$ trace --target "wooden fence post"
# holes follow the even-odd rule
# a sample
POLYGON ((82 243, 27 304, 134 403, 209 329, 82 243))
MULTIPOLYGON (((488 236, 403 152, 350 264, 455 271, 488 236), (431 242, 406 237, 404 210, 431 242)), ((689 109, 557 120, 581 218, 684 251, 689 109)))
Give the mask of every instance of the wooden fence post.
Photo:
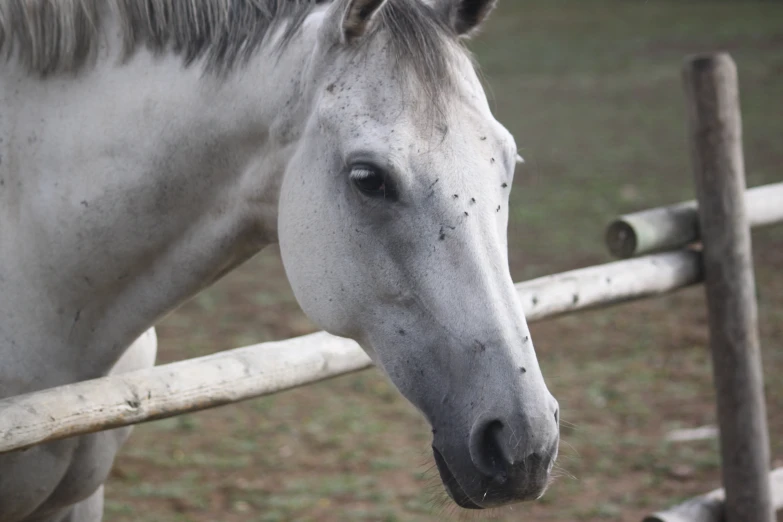
POLYGON ((727 53, 692 56, 685 63, 683 77, 688 109, 692 158, 699 212, 700 229, 704 245, 704 267, 713 369, 720 437, 723 482, 726 494, 726 522, 772 522, 774 518, 768 477, 770 453, 757 322, 757 308, 750 233, 744 197, 746 187, 744 167, 738 81, 735 63, 727 53))

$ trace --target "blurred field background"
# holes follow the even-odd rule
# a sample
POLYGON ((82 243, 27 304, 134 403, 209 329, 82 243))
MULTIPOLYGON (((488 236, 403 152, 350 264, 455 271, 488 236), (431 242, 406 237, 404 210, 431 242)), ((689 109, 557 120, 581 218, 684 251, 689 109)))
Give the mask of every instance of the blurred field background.
MULTIPOLYGON (((546 379, 562 408, 561 476, 541 501, 467 518, 442 503, 443 491, 429 451, 429 430, 421 418, 375 369, 270 397, 139 426, 118 458, 107 488, 107 522, 241 521, 423 521, 471 519, 513 521, 641 520, 642 515, 719 486, 717 441, 665 443, 668 430, 713 424, 715 417, 702 287, 664 298, 532 324, 532 334, 546 379)), ((602 0, 503 0, 483 33, 470 44, 482 67, 497 116, 514 134, 527 163, 517 171, 511 204, 510 259, 514 281, 610 261, 603 244, 603 227, 617 214, 693 198, 680 68, 685 54, 726 49, 739 67, 748 185, 783 181, 783 3, 771 1, 602 0)), ((159 328, 161 363, 258 342, 300 335, 315 329, 295 304, 275 248, 270 248, 168 317, 159 328)), ((783 463, 783 226, 753 233, 773 459, 783 463)))

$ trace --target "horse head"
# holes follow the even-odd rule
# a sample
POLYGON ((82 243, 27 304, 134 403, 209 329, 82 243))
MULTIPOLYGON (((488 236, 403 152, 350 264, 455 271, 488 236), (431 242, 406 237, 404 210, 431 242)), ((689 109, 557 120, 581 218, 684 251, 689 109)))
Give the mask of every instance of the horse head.
POLYGON ((461 42, 475 32, 495 4, 490 0, 438 0, 428 5, 414 0, 337 0, 322 12, 315 49, 309 60, 310 113, 283 178, 279 206, 278 231, 283 263, 297 299, 310 318, 330 333, 355 339, 432 426, 434 457, 447 491, 462 508, 486 508, 540 497, 547 486, 559 442, 558 404, 545 385, 522 308, 509 273, 506 241, 509 195, 518 155, 513 137, 493 116, 473 64, 461 42))

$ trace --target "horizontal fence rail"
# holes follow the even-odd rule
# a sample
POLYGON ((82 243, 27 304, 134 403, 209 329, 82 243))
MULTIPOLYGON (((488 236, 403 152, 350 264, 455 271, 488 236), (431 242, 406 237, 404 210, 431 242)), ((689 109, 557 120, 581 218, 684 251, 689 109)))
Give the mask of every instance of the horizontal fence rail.
MULTIPOLYGON (((655 513, 644 518, 642 522, 725 522, 725 488, 719 488, 707 493, 693 498, 666 510, 655 513)), ((772 470, 768 475, 768 479, 772 496, 772 506, 777 511, 783 510, 783 467, 772 470)))
MULTIPOLYGON (((0 453, 23 449, 46 442, 193 412, 270 394, 368 368, 373 362, 354 341, 320 332, 288 340, 257 344, 143 370, 76 383, 0 400, 0 453)), ((682 250, 614 262, 543 277, 516 284, 528 321, 536 321, 575 312, 668 293, 703 281, 701 254, 694 250, 682 250)))
MULTIPOLYGON (((700 240, 698 206, 695 199, 673 205, 655 208, 619 216, 608 225, 605 234, 606 245, 610 253, 617 258, 627 258, 658 251, 677 249, 700 240)), ((745 206, 750 227, 755 228, 783 222, 783 183, 775 183, 752 188, 745 191, 745 206)))

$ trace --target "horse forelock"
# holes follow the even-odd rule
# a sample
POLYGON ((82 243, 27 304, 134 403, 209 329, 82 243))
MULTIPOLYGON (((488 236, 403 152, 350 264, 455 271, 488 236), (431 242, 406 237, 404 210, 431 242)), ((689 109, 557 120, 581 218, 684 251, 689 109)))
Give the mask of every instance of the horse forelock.
POLYGON ((405 72, 411 72, 415 87, 421 91, 419 96, 426 105, 425 118, 433 122, 439 121, 444 109, 446 95, 452 93, 456 87, 454 72, 457 67, 454 58, 459 54, 469 55, 460 40, 430 6, 420 0, 388 0, 379 15, 380 21, 374 28, 374 32, 388 34, 387 49, 392 55, 394 62, 405 72))
MULTIPOLYGON (((295 36, 312 10, 333 0, 109 0, 5 0, 0 6, 0 51, 7 59, 14 55, 29 72, 44 77, 64 72, 77 73, 87 67, 97 54, 101 31, 112 9, 120 27, 123 40, 123 55, 127 57, 142 45, 157 53, 172 52, 183 57, 186 68, 201 58, 207 71, 223 73, 244 65, 265 42, 268 35, 282 25, 283 33, 276 45, 281 50, 295 36)), ((420 0, 388 0, 380 12, 372 34, 388 33, 387 51, 393 54, 394 62, 414 73, 430 102, 437 101, 452 84, 450 58, 455 47, 460 48, 458 39, 431 7, 420 0)), ((358 51, 368 47, 371 34, 360 42, 358 51)))

